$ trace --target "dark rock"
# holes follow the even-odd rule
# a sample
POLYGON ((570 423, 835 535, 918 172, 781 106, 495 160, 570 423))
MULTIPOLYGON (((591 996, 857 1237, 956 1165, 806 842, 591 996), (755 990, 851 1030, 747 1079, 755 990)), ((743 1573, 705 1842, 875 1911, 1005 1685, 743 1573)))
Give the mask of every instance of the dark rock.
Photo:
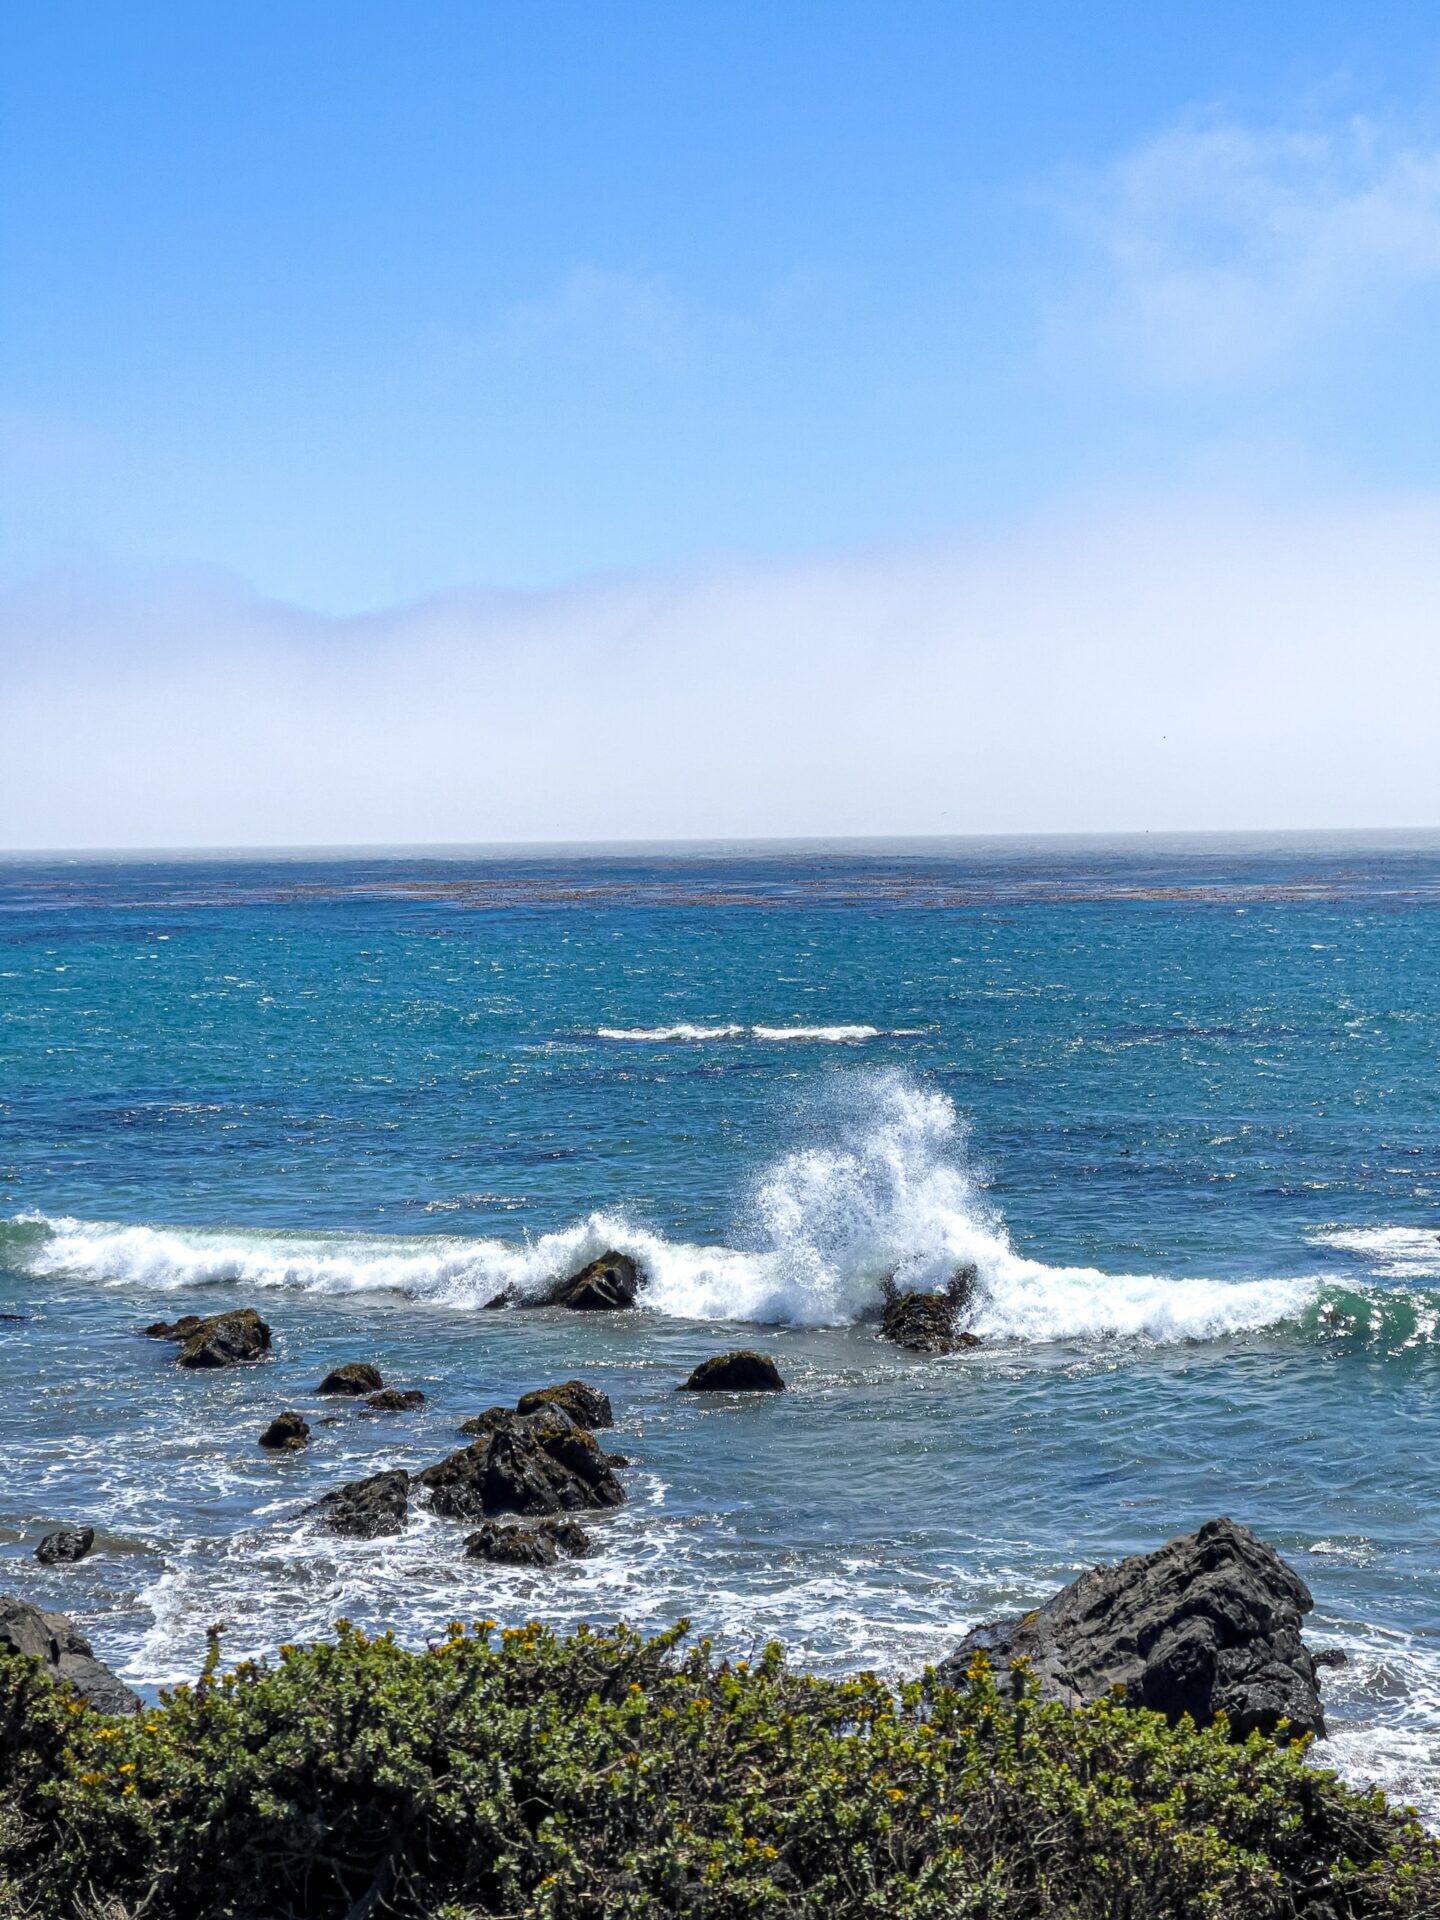
POLYGON ((563 1307, 578 1311, 613 1311, 633 1308, 643 1283, 639 1268, 630 1256, 610 1251, 591 1262, 578 1273, 556 1284, 544 1297, 540 1304, 563 1307))
POLYGON ((309 1423, 298 1411, 288 1410, 278 1415, 261 1434, 258 1441, 260 1447, 274 1451, 297 1451, 308 1443, 310 1433, 309 1423))
POLYGON ((1348 1665, 1348 1656, 1344 1649, 1333 1647, 1315 1652, 1312 1656, 1314 1667, 1319 1668, 1341 1669, 1348 1665))
POLYGON ((607 1452, 604 1457, 608 1466, 617 1470, 627 1468, 633 1464, 630 1457, 617 1452, 607 1452))
POLYGON ((324 1496, 319 1505, 325 1513, 327 1526, 334 1532, 354 1537, 369 1538, 400 1532, 405 1525, 410 1476, 404 1469, 392 1469, 344 1485, 324 1496))
POLYGON ((736 1350, 713 1358, 698 1365, 678 1390, 698 1392, 778 1392, 785 1390, 785 1384, 773 1359, 752 1350, 736 1350))
POLYGON ((94 1657, 88 1640, 65 1614, 45 1612, 14 1596, 0 1595, 0 1648, 41 1659, 52 1677, 68 1683, 104 1715, 117 1716, 136 1712, 141 1704, 135 1694, 94 1657))
POLYGON ((192 1314, 182 1317, 174 1323, 168 1323, 162 1320, 150 1324, 144 1330, 147 1337, 158 1339, 179 1340, 188 1339, 202 1324, 200 1316, 192 1314))
POLYGON ((519 1304, 520 1296, 518 1289, 511 1283, 483 1303, 483 1310, 492 1311, 504 1309, 519 1304))
POLYGON ((366 1395, 366 1406, 381 1412, 403 1412, 416 1410, 424 1406, 426 1397, 421 1390, 408 1390, 384 1389, 366 1395))
POLYGON ((68 1563, 78 1561, 90 1552, 95 1540, 95 1529, 88 1525, 75 1528, 62 1528, 47 1534, 40 1542, 35 1551, 35 1559, 43 1564, 68 1563))
POLYGON ((619 1506, 626 1498, 607 1457, 591 1434, 577 1427, 562 1409, 548 1406, 528 1415, 498 1409, 474 1443, 421 1472, 416 1478, 428 1490, 431 1509, 448 1517, 473 1518, 504 1511, 535 1515, 619 1506))
POLYGON ((366 1363, 348 1363, 329 1372, 315 1391, 319 1395, 340 1395, 356 1397, 381 1390, 384 1384, 381 1374, 375 1367, 366 1363))
POLYGON ((271 1330, 254 1309, 246 1308, 206 1318, 188 1332, 177 1336, 183 1341, 176 1363, 188 1369, 215 1369, 256 1362, 270 1349, 271 1330))
POLYGON ((578 1426, 591 1430, 613 1426, 613 1412, 607 1395, 579 1380, 572 1380, 562 1384, 532 1391, 520 1396, 516 1410, 523 1416, 547 1406, 560 1406, 578 1426))
POLYGON ((33 1316, 24 1313, 12 1311, 0 1312, 0 1323, 11 1324, 17 1324, 28 1323, 33 1316))
POLYGON ((464 1541, 466 1557, 486 1560, 493 1563, 520 1566, 553 1566, 560 1556, 582 1557, 592 1552, 594 1544, 590 1535, 578 1523, 549 1519, 532 1525, 487 1521, 464 1541))
POLYGON ((456 1431, 463 1437, 477 1437, 490 1435, 513 1420, 516 1410, 499 1406, 494 1406, 464 1421, 456 1431))
POLYGON ((930 1354, 945 1354, 981 1344, 977 1336, 960 1328, 960 1321, 971 1306, 978 1274, 972 1265, 960 1269, 939 1293, 918 1290, 900 1291, 891 1279, 886 1281, 880 1328, 881 1337, 912 1350, 930 1354))
POLYGON ((1160 1712, 1173 1723, 1187 1712, 1202 1726, 1224 1712, 1237 1739, 1256 1729, 1269 1733, 1285 1718, 1294 1730, 1325 1733, 1313 1661, 1300 1636, 1300 1620, 1313 1604, 1306 1586, 1272 1549, 1247 1529, 1221 1517, 1151 1553, 1088 1571, 1036 1611, 974 1629, 938 1670, 942 1679, 958 1684, 975 1652, 985 1652, 993 1665, 1028 1658, 1042 1698, 1075 1707, 1121 1687, 1127 1704, 1160 1712))

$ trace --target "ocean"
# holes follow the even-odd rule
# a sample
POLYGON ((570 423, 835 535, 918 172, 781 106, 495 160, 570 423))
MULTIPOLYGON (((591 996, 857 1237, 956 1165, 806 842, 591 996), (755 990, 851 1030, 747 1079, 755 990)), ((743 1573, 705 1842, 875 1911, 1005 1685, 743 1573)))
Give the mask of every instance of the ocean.
POLYGON ((106 1660, 142 1691, 195 1675, 213 1621, 233 1658, 325 1633, 340 1616, 419 1644, 456 1618, 665 1625, 682 1616, 736 1652, 779 1637, 800 1666, 912 1674, 980 1620, 1033 1604, 1080 1571, 1229 1513, 1278 1547, 1315 1592, 1310 1644, 1344 1649, 1347 1665, 1322 1677, 1332 1737, 1315 1757, 1440 1814, 1440 839, 1423 835, 681 847, 10 860, 0 865, 0 1310, 0 1483, 0 1587, 76 1615, 106 1660), (610 1393, 630 1501, 596 1523, 597 1555, 544 1570, 503 1570, 462 1558, 463 1524, 418 1514, 396 1539, 340 1540, 316 1526, 313 1501, 346 1478, 441 1457, 464 1416, 575 1374, 610 1393), (934 1286, 964 1261, 978 1267, 977 1350, 928 1360, 880 1343, 872 1320, 884 1276, 934 1286), (255 1304, 275 1330, 271 1361, 193 1378, 137 1331, 154 1318, 255 1304), (428 1395, 418 1415, 341 1411, 300 1456, 266 1457, 255 1436, 282 1407, 325 1413, 312 1388, 347 1359, 428 1395), (531 1292, 609 1247, 632 1253, 648 1280, 640 1309, 613 1317, 481 1308, 507 1284, 531 1292), (785 1395, 699 1402, 674 1390, 698 1359, 742 1343, 773 1354, 791 1389, 785 1395), (37 1566, 39 1534, 71 1520, 97 1526, 97 1551, 75 1566, 37 1566))

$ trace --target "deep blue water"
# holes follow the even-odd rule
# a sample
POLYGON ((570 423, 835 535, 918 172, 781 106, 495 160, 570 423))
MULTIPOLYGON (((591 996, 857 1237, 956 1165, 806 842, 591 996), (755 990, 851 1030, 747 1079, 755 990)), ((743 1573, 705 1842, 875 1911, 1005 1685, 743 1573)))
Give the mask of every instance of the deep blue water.
POLYGON ((0 867, 0 1304, 29 1318, 0 1324, 0 1548, 4 1585, 79 1614, 102 1652, 143 1686, 194 1671, 209 1621, 225 1618, 235 1654, 321 1630, 340 1613, 420 1638, 458 1613, 666 1622, 683 1612, 738 1645, 777 1633, 809 1665, 913 1668, 993 1610, 1038 1598, 1079 1569, 1229 1512, 1280 1546, 1316 1592, 1313 1639, 1352 1656, 1326 1683, 1336 1762, 1440 1808, 1440 839, 930 844, 916 847, 620 850, 612 854, 19 861, 0 867), (580 1370, 615 1399, 632 1492, 594 1559, 538 1574, 500 1573, 459 1557, 460 1527, 420 1517, 397 1542, 341 1543, 317 1532, 305 1508, 326 1486, 390 1459, 418 1465, 448 1449, 459 1415, 580 1370), (866 1319, 884 1273, 937 1283, 963 1258, 980 1265, 979 1351, 925 1362, 880 1345, 866 1319), (296 1460, 260 1456, 256 1432, 341 1358, 369 1358, 431 1398, 418 1418, 342 1418, 296 1460), (265 1368, 192 1381, 133 1330, 158 1315, 245 1301, 263 1308, 278 1346, 265 1368), (614 1320, 475 1309, 507 1280, 532 1285, 618 1243, 649 1275, 645 1308, 614 1320), (695 1360, 739 1339, 773 1349, 793 1389, 780 1401, 695 1406, 671 1391, 695 1360), (42 1571, 29 1555, 47 1524, 91 1519, 102 1547, 79 1566, 42 1571))

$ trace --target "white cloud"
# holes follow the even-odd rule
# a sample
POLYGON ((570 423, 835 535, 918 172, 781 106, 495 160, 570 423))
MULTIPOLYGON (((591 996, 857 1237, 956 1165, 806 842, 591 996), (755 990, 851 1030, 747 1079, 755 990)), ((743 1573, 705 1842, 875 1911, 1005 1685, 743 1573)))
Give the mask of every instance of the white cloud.
POLYGON ((1187 122, 1119 158, 1099 174, 1071 177, 1059 194, 1059 211, 1085 250, 1080 284, 1052 316, 1055 339, 1070 351, 1103 352, 1135 375, 1164 384, 1229 384, 1271 374, 1328 336, 1383 317, 1410 289, 1440 281, 1440 148, 1406 142, 1373 121, 1357 118, 1327 130, 1258 129, 1231 122, 1187 122))
POLYGON ((1286 511, 1181 500, 1044 519, 945 549, 584 584, 562 593, 457 596, 350 621, 303 615, 188 576, 64 594, 37 586, 0 607, 0 846, 298 844, 751 835, 1440 824, 1440 498, 1286 511))

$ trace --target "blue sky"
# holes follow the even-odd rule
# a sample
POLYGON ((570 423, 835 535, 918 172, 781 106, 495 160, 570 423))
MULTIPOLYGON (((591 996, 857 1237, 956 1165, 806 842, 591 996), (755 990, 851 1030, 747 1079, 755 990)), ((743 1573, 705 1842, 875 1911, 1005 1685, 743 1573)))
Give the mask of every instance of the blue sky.
MULTIPOLYGON (((1143 522, 1158 554, 1179 524, 1209 529, 1175 564, 1226 573, 1266 514, 1294 573, 1317 538, 1401 540, 1383 624, 1412 635, 1399 673, 1426 673, 1429 503, 1440 483, 1440 18, 1432 5, 808 4, 808 0, 493 4, 53 4, 8 12, 0 61, 0 629, 22 728, 56 698, 91 698, 93 745, 107 736, 100 683, 123 665, 138 706, 182 728, 224 708, 223 677, 197 688, 196 660, 255 658, 317 690, 315 649, 392 668, 440 622, 466 660, 526 622, 560 620, 584 660, 638 656, 680 598, 743 576, 772 611, 750 616, 802 687, 831 644, 874 663, 894 640, 932 642, 930 677, 965 684, 960 636, 991 651, 1112 644, 1126 616, 1165 632, 1163 578, 1149 613, 1103 605, 1069 637, 1045 618, 1100 568, 1124 600, 1123 545, 1143 522), (1038 569, 1071 555, 1020 629, 956 595, 1022 548, 1038 569), (774 608, 820 576, 829 626, 774 608), (620 582, 645 611, 615 614, 620 582), (874 605, 863 633, 844 608, 874 605)), ((782 780, 753 819, 708 788, 674 810, 675 831, 1152 825, 1124 795, 956 816, 939 784, 890 809, 797 811, 782 780)), ((333 838, 583 831, 584 797, 560 813, 459 790, 431 815, 397 791, 390 811, 290 809, 333 838)), ((253 794, 191 821, 163 781, 123 834, 185 839, 272 831, 253 794)), ((28 771, 0 844, 101 831, 85 800, 41 804, 28 771)), ((1257 788, 1241 822, 1190 779, 1166 792, 1153 824, 1276 824, 1273 798, 1257 788)), ((1397 789, 1381 760, 1353 823, 1433 820, 1422 774, 1397 789)), ((664 657, 692 696, 724 665, 725 637, 679 630, 664 657)), ((1159 695, 1135 719, 1159 737, 1188 669, 1162 648, 1159 695)), ((1257 607, 1295 602, 1285 566, 1256 582, 1257 607)), ((599 823, 607 830, 665 831, 661 809, 599 823)), ((990 719, 1015 729, 1017 686, 990 719)), ((255 737, 257 770, 284 751, 255 737)), ((552 726, 532 701, 513 723, 552 726)))

